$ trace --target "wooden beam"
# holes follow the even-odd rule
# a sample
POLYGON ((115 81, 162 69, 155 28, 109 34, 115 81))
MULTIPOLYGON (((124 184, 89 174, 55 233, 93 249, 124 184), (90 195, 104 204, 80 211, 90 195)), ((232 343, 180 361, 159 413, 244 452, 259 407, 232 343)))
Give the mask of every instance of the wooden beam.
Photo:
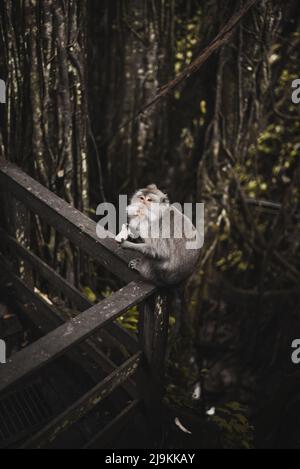
MULTIPOLYGON (((52 305, 48 304, 43 298, 36 294, 18 277, 12 272, 0 253, 0 267, 5 273, 7 283, 12 285, 12 288, 17 297, 16 301, 26 317, 39 331, 39 336, 45 335, 66 321, 62 314, 52 305)), ((103 370, 109 373, 117 366, 109 367, 110 363, 107 363, 105 355, 92 344, 88 343, 93 339, 88 340, 67 352, 66 356, 77 366, 79 365, 81 369, 88 373, 95 382, 100 380, 99 369, 95 368, 95 364, 103 370)), ((134 395, 131 391, 129 394, 134 395)))
MULTIPOLYGON (((101 368, 105 373, 109 374, 117 368, 116 363, 111 360, 106 354, 102 352, 92 339, 88 339, 81 347, 84 345, 88 345, 87 350, 88 357, 92 356, 95 361, 100 364, 101 368), (93 353, 94 350, 94 355, 93 353)), ((131 398, 136 398, 137 394, 136 384, 132 380, 128 380, 124 385, 124 389, 131 398)), ((135 354, 138 351, 136 350, 135 354)))
POLYGON ((163 410, 162 401, 165 391, 165 363, 169 321, 168 298, 167 291, 162 291, 158 294, 153 296, 144 303, 139 319, 139 337, 144 360, 144 366, 140 368, 137 377, 137 388, 139 392, 139 396, 142 396, 145 406, 145 414, 147 418, 149 430, 151 431, 154 444, 158 445, 161 440, 163 431, 163 410))
POLYGON ((26 377, 37 371, 43 366, 65 353, 71 348, 96 332, 102 327, 114 320, 131 307, 140 303, 150 296, 155 289, 152 285, 138 280, 138 282, 132 282, 115 293, 76 317, 58 327, 47 335, 16 354, 10 359, 6 365, 0 368, 0 392, 2 392, 25 377, 26 377))
POLYGON ((168 297, 167 293, 162 290, 160 294, 154 295, 144 303, 139 319, 139 341, 147 362, 149 370, 160 394, 163 394, 164 390, 164 370, 166 351, 168 338, 169 318, 168 297))
MULTIPOLYGON (((2 271, 5 271, 7 283, 11 283, 16 294, 23 306, 20 305, 20 309, 25 310, 26 315, 35 326, 39 329, 40 335, 45 335, 60 325, 66 322, 66 318, 55 308, 47 303, 43 298, 36 294, 18 277, 12 272, 0 253, 0 264, 2 271)), ((99 370, 94 367, 95 363, 103 372, 110 373, 117 368, 116 364, 109 359, 102 351, 97 337, 93 337, 86 340, 78 346, 73 348, 67 353, 67 357, 76 365, 78 364, 84 371, 88 373, 95 382, 99 382, 99 370)), ((136 390, 133 382, 128 381, 124 386, 125 391, 132 397, 136 397, 136 390)), ((139 350, 137 340, 131 347, 131 353, 135 353, 139 350)), ((113 338, 115 346, 120 349, 120 344, 117 340, 113 338)), ((126 349, 122 353, 127 358, 129 355, 126 349)), ((101 335, 104 330, 99 330, 100 339, 102 339, 101 335)), ((106 337, 103 343, 105 344, 106 337)))
POLYGON ((77 422, 89 412, 95 408, 100 402, 108 396, 118 387, 126 381, 135 373, 139 366, 142 352, 138 352, 96 386, 89 391, 60 415, 49 423, 44 429, 26 443, 23 448, 37 449, 45 447, 55 441, 59 435, 65 431, 77 422))
MULTIPOLYGON (((7 234, 4 230, 0 228, 0 238, 1 244, 9 247, 14 254, 18 254, 21 258, 29 263, 38 273, 41 276, 68 298, 78 309, 81 313, 82 312, 93 306, 85 296, 70 283, 62 277, 53 269, 32 252, 25 248, 16 240, 7 234)), ((119 341, 121 346, 123 344, 131 353, 135 353, 138 349, 137 342, 133 336, 117 324, 112 323, 105 326, 107 331, 115 341, 119 341)))
POLYGON ((139 279, 137 274, 129 269, 128 266, 131 256, 129 252, 122 249, 113 239, 113 234, 100 227, 97 228, 102 234, 100 239, 96 232, 96 223, 26 174, 21 169, 0 157, 0 186, 9 192, 23 203, 30 209, 41 217, 50 225, 81 249, 114 274, 124 281, 130 281, 139 279))
POLYGON ((114 438, 122 431, 129 421, 132 421, 133 417, 137 414, 140 409, 140 404, 141 404, 139 400, 135 400, 127 406, 102 430, 93 437, 82 449, 105 449, 108 443, 114 444, 114 438))

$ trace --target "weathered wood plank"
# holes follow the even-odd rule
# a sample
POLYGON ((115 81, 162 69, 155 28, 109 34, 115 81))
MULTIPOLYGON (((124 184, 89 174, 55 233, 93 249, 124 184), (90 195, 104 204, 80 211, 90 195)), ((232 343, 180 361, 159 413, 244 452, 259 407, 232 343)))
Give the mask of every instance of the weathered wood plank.
POLYGON ((135 400, 123 409, 121 413, 117 416, 102 430, 89 441, 82 449, 101 449, 105 448, 108 443, 113 443, 114 437, 118 435, 118 434, 137 413, 139 410, 140 404, 140 400, 135 400))
POLYGON ((163 429, 163 417, 164 413, 162 405, 162 401, 164 393, 165 363, 169 321, 169 314, 167 302, 168 297, 167 292, 162 291, 158 294, 153 296, 147 300, 141 309, 139 329, 139 338, 144 360, 143 367, 141 367, 137 376, 137 384, 139 395, 143 398, 148 425, 152 433, 153 444, 158 447, 161 441, 163 429))
POLYGON ((160 392, 163 392, 164 368, 168 334, 169 320, 169 314, 167 302, 168 296, 162 291, 161 293, 153 296, 144 304, 140 317, 139 338, 141 347, 144 352, 147 363, 160 392))
MULTIPOLYGON (((82 346, 86 344, 88 345, 87 351, 88 355, 93 357, 95 361, 100 364, 101 367, 105 373, 109 374, 117 368, 117 366, 106 354, 102 352, 92 339, 88 339, 82 346), (93 353, 94 350, 94 355, 93 353)), ((124 385, 124 389, 131 398, 136 398, 137 394, 136 384, 132 380, 128 380, 124 385)), ((138 352, 136 350, 134 353, 138 352)))
POLYGON ((26 174, 18 167, 0 158, 0 186, 11 193, 35 213, 36 213, 63 235, 115 275, 125 281, 138 280, 138 275, 128 268, 128 263, 131 257, 130 253, 125 251, 114 241, 112 233, 100 228, 103 235, 101 239, 97 236, 96 229, 96 223, 26 174))
MULTIPOLYGON (((32 252, 25 248, 12 237, 7 234, 4 230, 0 228, 0 241, 11 249, 23 259, 29 263, 40 275, 63 294, 82 312, 93 306, 85 296, 71 284, 32 252)), ((125 346, 131 353, 135 353, 137 350, 137 342, 133 336, 123 329, 118 324, 112 323, 106 326, 105 328, 112 338, 125 346)))
POLYGON ((136 371, 139 365, 142 352, 138 352, 96 386, 89 391, 63 413, 53 420, 40 432, 24 445, 24 448, 42 448, 54 442, 61 433, 65 431, 73 425, 100 403, 103 399, 109 395, 118 387, 130 378, 136 371))
MULTIPOLYGON (((36 294, 18 277, 12 272, 0 253, 0 267, 3 272, 4 270, 7 283, 12 285, 13 290, 16 294, 18 303, 26 318, 38 329, 40 337, 52 331, 57 327, 65 322, 65 319, 56 308, 46 302, 43 298, 36 294)), ((102 370, 110 373, 116 367, 110 367, 105 359, 105 355, 94 349, 93 345, 85 341, 85 342, 67 352, 67 356, 76 366, 80 366, 82 370, 89 374, 96 383, 102 377, 102 370), (100 369, 95 368, 96 364, 101 367, 101 377, 100 374, 100 369)))
POLYGON ((150 296, 154 290, 153 286, 141 281, 136 282, 132 282, 101 302, 62 325, 51 332, 12 357, 5 366, 0 368, 0 392, 36 371, 40 368, 69 350, 70 348, 79 343, 97 331, 102 327, 115 319, 132 306, 138 304, 150 296))
MULTIPOLYGON (((66 321, 66 319, 54 308, 37 295, 19 278, 9 269, 0 254, 0 267, 5 270, 7 281, 12 284, 15 291, 24 305, 21 309, 25 309, 26 315, 39 330, 41 334, 45 335, 66 321)), ((67 357, 77 365, 78 364, 84 371, 88 373, 95 382, 99 382, 99 370, 94 368, 95 363, 106 373, 110 373, 118 367, 100 350, 96 337, 92 337, 83 343, 67 352, 67 357)), ((129 381, 124 384, 124 388, 131 397, 136 397, 136 391, 134 383, 129 381)), ((132 353, 139 351, 137 342, 132 349, 132 353)), ((104 332, 100 329, 100 333, 104 332)))

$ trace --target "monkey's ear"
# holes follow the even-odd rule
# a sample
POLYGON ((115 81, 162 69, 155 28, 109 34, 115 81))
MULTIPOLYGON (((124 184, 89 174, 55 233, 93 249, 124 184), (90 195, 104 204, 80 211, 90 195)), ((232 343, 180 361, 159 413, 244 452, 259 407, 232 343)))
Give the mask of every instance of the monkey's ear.
POLYGON ((151 184, 147 186, 147 189, 152 190, 157 190, 158 189, 156 185, 157 184, 151 184))

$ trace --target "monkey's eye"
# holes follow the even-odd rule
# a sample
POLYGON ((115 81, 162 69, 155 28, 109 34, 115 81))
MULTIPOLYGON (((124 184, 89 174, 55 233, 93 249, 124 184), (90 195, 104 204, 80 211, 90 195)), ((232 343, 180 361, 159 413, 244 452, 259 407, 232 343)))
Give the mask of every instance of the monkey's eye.
POLYGON ((148 202, 152 202, 152 198, 148 197, 147 200, 148 202))

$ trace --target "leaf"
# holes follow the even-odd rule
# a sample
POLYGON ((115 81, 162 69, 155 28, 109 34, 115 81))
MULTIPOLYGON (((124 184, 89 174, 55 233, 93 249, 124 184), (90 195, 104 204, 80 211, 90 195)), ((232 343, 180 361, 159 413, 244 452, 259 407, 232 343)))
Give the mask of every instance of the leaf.
POLYGON ((88 300, 92 303, 96 302, 97 298, 96 294, 92 291, 90 287, 86 286, 87 287, 83 287, 83 291, 88 300))

